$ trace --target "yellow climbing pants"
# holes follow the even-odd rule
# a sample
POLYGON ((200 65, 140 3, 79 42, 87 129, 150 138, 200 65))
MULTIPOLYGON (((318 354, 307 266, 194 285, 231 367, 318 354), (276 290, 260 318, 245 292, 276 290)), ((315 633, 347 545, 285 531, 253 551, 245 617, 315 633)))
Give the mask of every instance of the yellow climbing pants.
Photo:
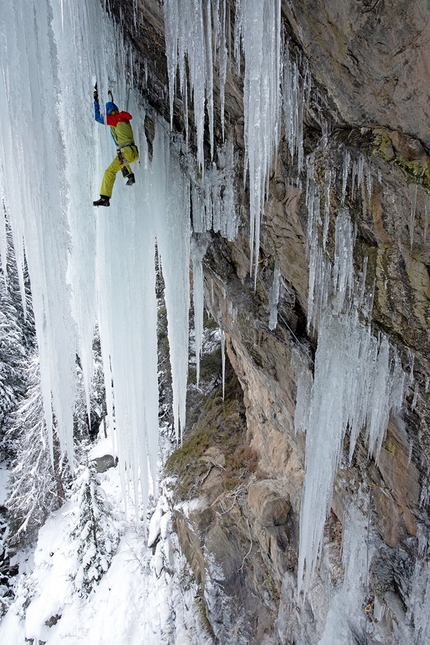
POLYGON ((138 160, 139 156, 137 146, 132 145, 122 148, 105 171, 100 190, 100 194, 108 197, 112 196, 113 187, 116 179, 116 174, 125 167, 130 175, 132 171, 129 165, 130 164, 138 160))

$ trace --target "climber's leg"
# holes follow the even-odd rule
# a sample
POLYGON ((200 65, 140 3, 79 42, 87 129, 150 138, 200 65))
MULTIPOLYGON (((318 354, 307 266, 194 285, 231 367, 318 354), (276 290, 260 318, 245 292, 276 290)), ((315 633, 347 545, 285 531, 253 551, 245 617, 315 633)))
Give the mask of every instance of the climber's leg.
POLYGON ((117 155, 105 171, 100 190, 100 195, 104 195, 110 197, 112 196, 113 187, 115 182, 117 172, 121 169, 122 165, 119 160, 117 155))

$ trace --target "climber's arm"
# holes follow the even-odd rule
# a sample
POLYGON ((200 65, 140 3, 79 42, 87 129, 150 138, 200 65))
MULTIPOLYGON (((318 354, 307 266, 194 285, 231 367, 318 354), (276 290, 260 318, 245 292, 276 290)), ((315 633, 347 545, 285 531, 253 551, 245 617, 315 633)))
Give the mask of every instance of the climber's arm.
POLYGON ((94 117, 96 121, 102 124, 105 124, 105 120, 103 114, 101 114, 99 105, 98 101, 94 101, 94 117))

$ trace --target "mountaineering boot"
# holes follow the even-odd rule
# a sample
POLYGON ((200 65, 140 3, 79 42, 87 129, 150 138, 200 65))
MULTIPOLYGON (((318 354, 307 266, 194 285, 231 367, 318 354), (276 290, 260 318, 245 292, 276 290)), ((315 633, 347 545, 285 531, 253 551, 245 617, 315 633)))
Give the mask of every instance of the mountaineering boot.
POLYGON ((100 199, 96 201, 93 202, 93 206, 102 206, 109 207, 110 205, 110 199, 109 197, 104 195, 100 195, 100 199))
POLYGON ((128 179, 126 183, 127 186, 132 186, 135 182, 135 177, 133 173, 132 172, 129 176, 128 174, 128 179))
POLYGON ((121 170, 123 177, 126 178, 129 176, 129 172, 127 168, 128 167, 122 167, 121 170))

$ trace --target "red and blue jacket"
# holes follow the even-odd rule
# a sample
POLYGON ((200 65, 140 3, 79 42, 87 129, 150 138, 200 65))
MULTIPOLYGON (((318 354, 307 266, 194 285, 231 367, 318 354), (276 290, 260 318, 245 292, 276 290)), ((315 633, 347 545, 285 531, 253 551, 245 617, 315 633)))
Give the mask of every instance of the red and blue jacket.
POLYGON ((94 112, 95 120, 100 123, 109 126, 111 131, 112 137, 117 147, 122 146, 127 143, 134 143, 134 138, 133 131, 130 122, 132 115, 124 111, 119 112, 115 115, 111 114, 103 115, 100 111, 99 103, 95 101, 94 104, 94 112))

